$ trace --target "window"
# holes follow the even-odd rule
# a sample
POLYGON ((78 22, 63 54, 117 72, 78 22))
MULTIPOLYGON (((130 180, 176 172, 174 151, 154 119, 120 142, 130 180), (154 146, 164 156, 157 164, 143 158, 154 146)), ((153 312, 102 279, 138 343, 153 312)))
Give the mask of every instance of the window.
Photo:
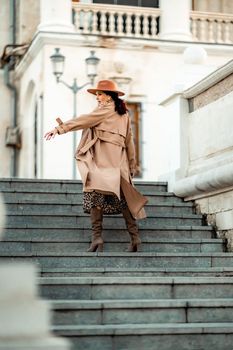
POLYGON ((158 8, 159 6, 159 0, 93 0, 93 3, 105 4, 120 5, 134 6, 147 7, 151 7, 158 8))

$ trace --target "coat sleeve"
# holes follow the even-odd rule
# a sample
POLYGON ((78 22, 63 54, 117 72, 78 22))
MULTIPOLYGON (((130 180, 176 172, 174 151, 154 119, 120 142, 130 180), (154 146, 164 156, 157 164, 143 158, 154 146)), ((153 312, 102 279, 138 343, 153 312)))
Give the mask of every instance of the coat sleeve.
POLYGON ((127 133, 125 142, 126 144, 126 150, 129 164, 130 172, 133 175, 135 175, 136 171, 136 162, 135 151, 135 147, 134 142, 132 129, 130 117, 128 115, 128 122, 127 133))
POLYGON ((109 116, 109 109, 105 107, 100 107, 102 108, 97 108, 92 112, 88 114, 84 114, 78 117, 64 122, 59 118, 56 119, 59 125, 55 127, 57 129, 59 134, 63 134, 71 131, 75 131, 92 127, 96 126, 109 116))

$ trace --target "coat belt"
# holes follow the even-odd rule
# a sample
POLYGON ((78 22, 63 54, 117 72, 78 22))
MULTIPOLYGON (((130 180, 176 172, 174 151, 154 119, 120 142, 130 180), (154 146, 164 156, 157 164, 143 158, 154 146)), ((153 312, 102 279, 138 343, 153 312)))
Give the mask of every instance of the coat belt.
POLYGON ((100 140, 106 142, 107 142, 120 146, 124 148, 126 147, 124 141, 119 139, 117 140, 112 140, 107 137, 102 136, 97 134, 96 133, 93 139, 92 139, 88 142, 82 147, 79 149, 78 153, 84 154, 98 141, 96 140, 100 140))

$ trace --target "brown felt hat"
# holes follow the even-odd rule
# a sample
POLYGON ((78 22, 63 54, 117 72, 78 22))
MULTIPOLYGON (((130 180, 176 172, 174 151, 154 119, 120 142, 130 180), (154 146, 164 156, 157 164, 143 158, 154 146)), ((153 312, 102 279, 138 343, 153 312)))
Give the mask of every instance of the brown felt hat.
POLYGON ((96 88, 87 89, 88 92, 94 94, 96 94, 97 91, 110 91, 115 92, 119 95, 117 96, 123 96, 124 94, 124 92, 119 91, 117 86, 115 82, 111 80, 102 80, 100 81, 99 81, 96 88))

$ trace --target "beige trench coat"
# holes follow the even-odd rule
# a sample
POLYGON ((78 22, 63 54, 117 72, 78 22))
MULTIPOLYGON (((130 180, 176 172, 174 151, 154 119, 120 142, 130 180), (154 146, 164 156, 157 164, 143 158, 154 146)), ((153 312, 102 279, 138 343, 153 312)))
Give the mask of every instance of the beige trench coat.
POLYGON ((79 116, 80 117, 63 122, 58 118, 57 120, 59 124, 56 128, 60 134, 83 129, 81 140, 75 155, 83 184, 83 191, 89 191, 98 190, 104 193, 116 194, 120 200, 120 190, 122 190, 130 210, 134 218, 139 219, 146 217, 145 212, 143 208, 147 201, 147 198, 140 194, 134 187, 132 183, 131 174, 135 172, 136 165, 135 158, 135 151, 129 114, 127 113, 121 117, 115 110, 114 101, 109 104, 99 107, 89 114, 79 116))

